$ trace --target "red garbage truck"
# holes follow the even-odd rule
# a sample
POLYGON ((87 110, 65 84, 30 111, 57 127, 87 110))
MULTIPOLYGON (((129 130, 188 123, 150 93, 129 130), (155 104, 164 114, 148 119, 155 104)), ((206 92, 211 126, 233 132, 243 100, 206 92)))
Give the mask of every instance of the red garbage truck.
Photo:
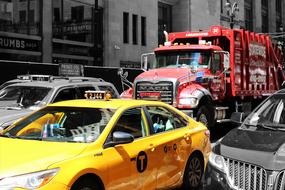
POLYGON ((142 66, 147 70, 135 78, 132 88, 125 91, 121 94, 121 98, 128 98, 154 100, 159 100, 168 103, 192 116, 209 127, 213 127, 216 122, 227 122, 233 112, 249 112, 263 99, 281 88, 285 78, 283 71, 283 57, 281 49, 273 43, 269 35, 256 33, 242 29, 231 29, 220 26, 212 26, 209 31, 202 31, 165 33, 166 39, 165 43, 154 50, 155 61, 150 64, 148 60, 150 54, 146 54, 142 56, 142 66))

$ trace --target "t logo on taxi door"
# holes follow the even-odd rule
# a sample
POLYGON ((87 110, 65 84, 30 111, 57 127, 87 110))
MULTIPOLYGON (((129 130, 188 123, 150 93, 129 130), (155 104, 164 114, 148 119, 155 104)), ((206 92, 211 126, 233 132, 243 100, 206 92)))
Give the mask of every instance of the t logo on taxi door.
POLYGON ((143 172, 146 170, 147 166, 147 154, 143 151, 139 152, 139 153, 137 157, 136 162, 138 172, 142 173, 143 172))

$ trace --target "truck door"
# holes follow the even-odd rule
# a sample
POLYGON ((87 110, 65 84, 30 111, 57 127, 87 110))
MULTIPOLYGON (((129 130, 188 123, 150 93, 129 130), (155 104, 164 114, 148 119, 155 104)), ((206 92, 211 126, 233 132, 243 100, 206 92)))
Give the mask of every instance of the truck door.
POLYGON ((226 89, 225 84, 225 75, 223 63, 223 53, 219 52, 215 52, 212 54, 211 63, 211 67, 210 65, 211 72, 213 75, 212 82, 211 80, 210 86, 210 90, 214 98, 219 99, 223 99, 225 96, 226 89))

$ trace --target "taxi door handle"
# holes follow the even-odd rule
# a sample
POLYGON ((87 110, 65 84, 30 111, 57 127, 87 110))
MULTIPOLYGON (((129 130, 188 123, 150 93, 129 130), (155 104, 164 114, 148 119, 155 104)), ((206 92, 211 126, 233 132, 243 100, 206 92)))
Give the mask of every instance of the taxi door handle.
POLYGON ((184 138, 188 141, 190 139, 191 135, 189 133, 185 133, 184 136, 184 138))
POLYGON ((155 147, 156 148, 154 144, 150 144, 149 146, 149 150, 152 152, 155 151, 155 147))

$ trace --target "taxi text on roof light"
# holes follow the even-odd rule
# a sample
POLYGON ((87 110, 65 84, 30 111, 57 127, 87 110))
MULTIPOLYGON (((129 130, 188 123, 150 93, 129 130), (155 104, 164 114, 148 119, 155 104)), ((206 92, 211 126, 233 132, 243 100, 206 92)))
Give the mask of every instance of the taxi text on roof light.
POLYGON ((85 91, 85 95, 83 95, 87 98, 85 99, 97 100, 95 99, 99 100, 103 100, 103 99, 107 101, 111 99, 111 94, 107 91, 93 91, 89 90, 91 91, 85 91))
POLYGON ((51 80, 51 76, 49 75, 19 75, 18 74, 17 79, 23 80, 38 81, 47 81, 51 80))

